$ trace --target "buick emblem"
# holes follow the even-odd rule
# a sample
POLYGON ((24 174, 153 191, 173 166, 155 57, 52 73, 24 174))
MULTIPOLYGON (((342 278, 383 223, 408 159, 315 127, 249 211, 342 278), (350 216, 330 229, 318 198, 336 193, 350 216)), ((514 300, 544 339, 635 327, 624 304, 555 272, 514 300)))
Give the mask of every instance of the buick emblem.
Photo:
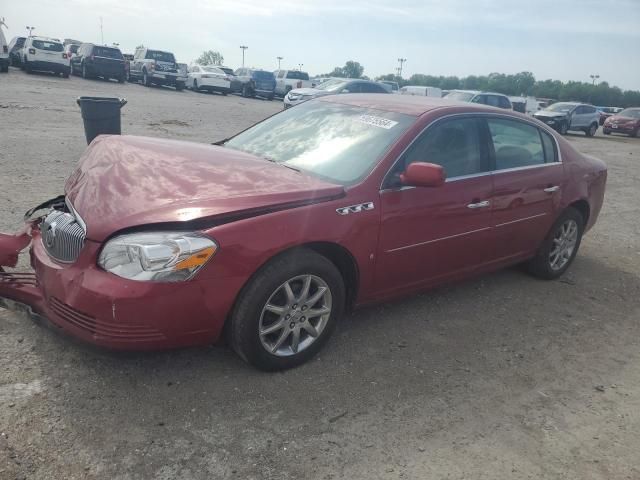
POLYGON ((54 220, 50 225, 45 233, 45 243, 47 247, 51 248, 53 245, 55 241, 57 224, 54 220))

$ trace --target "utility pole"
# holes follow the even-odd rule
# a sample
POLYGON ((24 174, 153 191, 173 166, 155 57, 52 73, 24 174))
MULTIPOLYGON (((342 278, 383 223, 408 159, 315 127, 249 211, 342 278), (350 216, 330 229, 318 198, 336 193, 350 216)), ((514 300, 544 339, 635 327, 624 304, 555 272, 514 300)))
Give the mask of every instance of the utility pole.
POLYGON ((398 76, 401 77, 402 77, 402 72, 403 64, 408 60, 405 58, 398 58, 399 65, 398 70, 398 76))
POLYGON ((302 63, 297 64, 299 65, 299 71, 301 71, 304 64, 302 63))
POLYGON ((589 76, 592 80, 592 86, 596 85, 595 84, 595 81, 601 77, 597 74, 593 74, 589 76))
POLYGON ((26 26, 27 31, 28 29, 29 35, 27 36, 31 37, 32 35, 32 31, 36 28, 32 26, 26 26))
POLYGON ((242 68, 244 68, 245 62, 245 50, 248 49, 248 46, 242 45, 241 44, 240 49, 242 49, 242 68))
POLYGON ((277 58, 276 56, 278 63, 278 70, 282 69, 281 68, 281 60, 285 59, 284 58, 280 56, 278 56, 277 58))
POLYGON ((101 40, 101 44, 104 45, 103 25, 103 17, 100 17, 100 24, 101 40))

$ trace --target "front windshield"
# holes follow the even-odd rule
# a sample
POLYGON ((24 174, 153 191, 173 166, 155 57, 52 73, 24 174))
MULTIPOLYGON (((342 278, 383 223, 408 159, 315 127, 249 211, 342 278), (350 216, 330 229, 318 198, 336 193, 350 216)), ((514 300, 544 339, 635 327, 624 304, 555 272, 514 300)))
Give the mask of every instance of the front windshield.
POLYGON ((175 58, 173 54, 168 52, 148 50, 146 54, 146 59, 152 59, 157 61, 171 63, 175 63, 175 58))
POLYGON ((617 116, 624 117, 626 117, 640 119, 640 109, 625 109, 617 114, 617 116))
POLYGON ((475 95, 474 93, 466 92, 461 92, 453 91, 455 92, 451 92, 444 97, 445 98, 452 100, 467 102, 471 101, 471 100, 475 95))
POLYGON ((316 86, 315 88, 331 92, 336 91, 342 88, 347 82, 343 80, 335 79, 330 79, 316 86))
POLYGON ((410 115, 320 101, 310 101, 273 116, 236 136, 224 144, 226 147, 250 153, 287 166, 304 171, 332 182, 346 185, 355 183, 369 173, 387 150, 416 119, 410 115))
POLYGON ((574 109, 575 105, 566 103, 556 103, 546 108, 546 110, 557 112, 561 112, 564 113, 572 111, 574 109))

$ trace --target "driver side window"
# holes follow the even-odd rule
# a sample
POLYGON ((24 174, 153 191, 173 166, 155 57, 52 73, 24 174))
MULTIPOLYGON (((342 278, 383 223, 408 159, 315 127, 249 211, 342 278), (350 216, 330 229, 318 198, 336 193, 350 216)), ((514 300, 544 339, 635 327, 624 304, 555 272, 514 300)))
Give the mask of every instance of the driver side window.
POLYGON ((385 189, 398 185, 400 174, 405 171, 408 165, 414 162, 426 162, 440 165, 444 168, 447 179, 482 173, 489 171, 489 163, 487 154, 481 146, 480 120, 473 118, 463 118, 442 121, 429 128, 421 134, 395 164, 385 182, 385 189))

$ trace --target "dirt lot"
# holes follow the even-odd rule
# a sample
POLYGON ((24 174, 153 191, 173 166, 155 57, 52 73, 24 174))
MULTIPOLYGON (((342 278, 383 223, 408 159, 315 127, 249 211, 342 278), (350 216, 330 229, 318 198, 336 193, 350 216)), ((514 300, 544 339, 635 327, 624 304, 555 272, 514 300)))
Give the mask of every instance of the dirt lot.
MULTIPOLYGON (((114 354, 87 347, 9 311, 0 310, 0 479, 219 479, 640 479, 640 140, 636 139, 570 136, 579 150, 602 158, 610 165, 607 199, 598 224, 585 239, 575 264, 560 282, 538 282, 515 268, 402 301, 361 310, 344 320, 321 355, 305 366, 285 373, 265 374, 252 370, 224 346, 151 354, 114 354)), ((64 181, 85 147, 80 116, 74 99, 79 95, 111 95, 129 98, 123 114, 123 132, 209 142, 226 136, 280 109, 281 103, 101 82, 28 75, 15 70, 0 77, 0 168, 0 230, 17 228, 24 210, 61 192, 64 181)))

